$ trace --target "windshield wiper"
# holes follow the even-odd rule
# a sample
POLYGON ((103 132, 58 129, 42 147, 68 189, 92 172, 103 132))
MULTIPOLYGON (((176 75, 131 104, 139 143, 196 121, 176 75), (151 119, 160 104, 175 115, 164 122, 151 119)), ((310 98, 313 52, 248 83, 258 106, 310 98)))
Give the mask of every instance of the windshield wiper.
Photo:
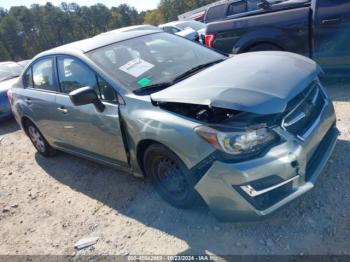
POLYGON ((138 95, 147 95, 154 92, 163 90, 164 89, 174 84, 172 83, 174 82, 160 82, 162 83, 158 83, 151 85, 139 88, 132 92, 138 95))
POLYGON ((196 66, 185 72, 176 77, 173 81, 169 82, 162 82, 147 86, 139 88, 133 91, 134 94, 141 95, 148 95, 155 92, 160 91, 168 87, 173 85, 183 79, 190 76, 196 72, 200 70, 211 66, 215 64, 223 61, 225 59, 220 59, 211 62, 196 66))
POLYGON ((173 80, 173 84, 181 80, 190 76, 196 72, 203 69, 211 66, 215 64, 223 61, 225 59, 221 59, 217 60, 207 63, 196 66, 183 73, 178 76, 173 80))

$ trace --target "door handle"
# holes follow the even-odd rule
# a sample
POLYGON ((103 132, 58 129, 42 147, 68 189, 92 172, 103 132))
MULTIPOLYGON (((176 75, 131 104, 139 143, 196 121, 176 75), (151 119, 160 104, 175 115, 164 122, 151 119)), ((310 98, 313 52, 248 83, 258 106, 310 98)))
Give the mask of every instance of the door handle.
POLYGON ((338 18, 326 19, 322 20, 322 24, 325 25, 332 25, 340 23, 342 20, 339 16, 338 18))
POLYGON ((65 114, 68 113, 68 109, 67 109, 62 106, 60 107, 58 107, 57 110, 65 114))

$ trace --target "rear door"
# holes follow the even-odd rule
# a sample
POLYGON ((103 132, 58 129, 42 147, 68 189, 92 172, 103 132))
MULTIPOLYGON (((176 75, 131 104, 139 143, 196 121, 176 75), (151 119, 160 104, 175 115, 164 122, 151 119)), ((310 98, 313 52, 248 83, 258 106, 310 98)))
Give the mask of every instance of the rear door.
POLYGON ((315 24, 314 41, 314 57, 316 61, 320 63, 323 68, 328 72, 339 73, 349 72, 350 66, 350 0, 319 0, 315 2, 314 10, 316 10, 314 20, 315 24))
POLYGON ((25 114, 32 119, 49 143, 54 144, 57 138, 58 133, 53 127, 57 117, 55 98, 58 91, 58 86, 54 71, 54 57, 45 57, 38 60, 31 65, 24 74, 24 89, 21 94, 24 106, 25 114))
POLYGON ((86 155, 110 162, 114 162, 119 165, 126 165, 127 161, 120 124, 116 91, 112 87, 85 64, 75 57, 69 56, 57 56, 57 62, 58 82, 59 82, 61 93, 57 95, 56 102, 60 113, 59 122, 57 122, 57 128, 61 134, 59 143, 61 147, 86 155), (106 108, 103 112, 98 112, 93 104, 78 106, 73 105, 68 95, 72 91, 85 86, 89 86, 95 89, 106 108))

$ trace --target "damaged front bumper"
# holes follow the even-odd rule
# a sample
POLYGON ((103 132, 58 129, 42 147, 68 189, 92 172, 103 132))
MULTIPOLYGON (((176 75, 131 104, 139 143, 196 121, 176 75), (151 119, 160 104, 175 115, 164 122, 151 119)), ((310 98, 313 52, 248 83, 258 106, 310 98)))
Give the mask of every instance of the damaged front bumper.
POLYGON ((334 109, 327 97, 318 117, 312 124, 306 137, 301 137, 291 133, 283 127, 279 127, 274 130, 283 138, 284 142, 272 148, 262 157, 238 163, 227 163, 215 160, 198 182, 195 187, 215 216, 223 220, 235 221, 244 220, 255 220, 270 214, 306 192, 313 188, 316 180, 322 171, 331 155, 336 143, 338 134, 334 109))

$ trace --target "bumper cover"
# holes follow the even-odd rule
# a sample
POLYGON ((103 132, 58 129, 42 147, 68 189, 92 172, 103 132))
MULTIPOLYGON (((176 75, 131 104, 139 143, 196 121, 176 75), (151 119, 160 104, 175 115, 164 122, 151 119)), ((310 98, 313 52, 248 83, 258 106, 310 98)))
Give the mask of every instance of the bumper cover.
POLYGON ((338 131, 335 125, 335 116, 334 109, 331 103, 321 112, 320 120, 312 133, 303 141, 299 139, 295 136, 280 128, 276 130, 281 136, 285 138, 286 142, 274 147, 263 157, 256 159, 239 163, 224 163, 216 160, 195 186, 196 189, 210 208, 213 214, 220 219, 225 221, 256 220, 272 213, 311 189, 314 187, 315 182, 321 173, 332 153, 337 141, 338 131), (266 185, 270 181, 275 181, 274 184, 266 185), (259 186, 259 180, 261 188, 255 189, 256 185, 259 186))

